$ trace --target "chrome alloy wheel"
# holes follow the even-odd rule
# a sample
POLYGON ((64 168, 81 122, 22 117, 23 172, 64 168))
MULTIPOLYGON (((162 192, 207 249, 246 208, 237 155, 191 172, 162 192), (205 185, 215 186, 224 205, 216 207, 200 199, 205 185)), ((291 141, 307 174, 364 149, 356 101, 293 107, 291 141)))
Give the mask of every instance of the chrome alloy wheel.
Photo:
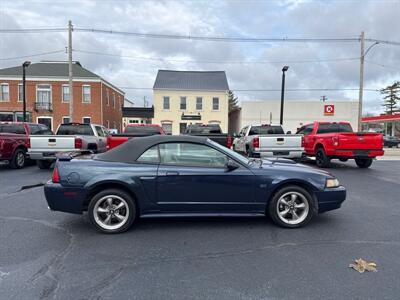
POLYGON ((17 153, 16 162, 18 167, 23 167, 25 163, 25 156, 23 152, 19 152, 17 153))
POLYGON ((298 192, 292 191, 286 193, 281 196, 277 202, 277 214, 280 220, 287 224, 296 225, 304 221, 307 217, 309 213, 309 204, 305 196, 298 192))
POLYGON ((95 222, 101 227, 107 230, 114 230, 118 229, 124 225, 128 220, 130 211, 127 202, 122 197, 115 195, 106 195, 98 200, 95 205, 93 209, 93 214, 95 222))

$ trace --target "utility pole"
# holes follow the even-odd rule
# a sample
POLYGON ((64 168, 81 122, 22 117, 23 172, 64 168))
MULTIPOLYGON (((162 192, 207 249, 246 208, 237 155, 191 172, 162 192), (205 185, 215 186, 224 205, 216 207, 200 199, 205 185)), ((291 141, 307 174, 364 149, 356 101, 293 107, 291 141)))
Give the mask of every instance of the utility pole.
POLYGON ((364 61, 365 55, 364 51, 365 43, 364 35, 364 31, 361 32, 360 41, 361 46, 360 63, 360 73, 359 94, 359 98, 358 119, 358 132, 362 131, 362 121, 363 101, 363 94, 364 74, 364 61))
POLYGON ((73 84, 72 55, 72 32, 73 28, 71 20, 68 23, 68 56, 69 76, 69 110, 70 122, 73 122, 73 84))
POLYGON ((284 104, 284 100, 285 82, 285 72, 288 70, 289 66, 284 66, 282 69, 282 78, 281 95, 281 99, 280 116, 280 125, 283 125, 283 120, 284 104))

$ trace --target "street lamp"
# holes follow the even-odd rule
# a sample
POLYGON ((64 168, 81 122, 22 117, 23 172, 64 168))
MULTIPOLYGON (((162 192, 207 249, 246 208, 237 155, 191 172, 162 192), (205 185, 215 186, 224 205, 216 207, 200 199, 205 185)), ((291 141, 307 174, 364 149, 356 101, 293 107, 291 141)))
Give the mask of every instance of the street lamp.
POLYGON ((26 69, 31 63, 30 61, 26 61, 22 64, 23 72, 23 81, 22 85, 23 101, 23 122, 26 122, 26 69))
POLYGON ((281 101, 280 118, 280 123, 282 126, 283 122, 283 118, 284 102, 284 98, 285 80, 285 72, 288 70, 289 66, 284 66, 282 69, 282 80, 281 97, 281 101))

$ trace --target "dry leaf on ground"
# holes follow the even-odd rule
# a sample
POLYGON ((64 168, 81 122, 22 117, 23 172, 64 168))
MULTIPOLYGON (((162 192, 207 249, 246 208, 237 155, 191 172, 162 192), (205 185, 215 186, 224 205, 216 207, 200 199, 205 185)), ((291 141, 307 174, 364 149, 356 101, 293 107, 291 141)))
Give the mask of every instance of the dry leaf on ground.
POLYGON ((372 262, 368 262, 360 258, 354 261, 354 263, 350 264, 349 267, 352 268, 360 273, 364 273, 365 271, 372 272, 377 272, 377 267, 376 263, 372 262))

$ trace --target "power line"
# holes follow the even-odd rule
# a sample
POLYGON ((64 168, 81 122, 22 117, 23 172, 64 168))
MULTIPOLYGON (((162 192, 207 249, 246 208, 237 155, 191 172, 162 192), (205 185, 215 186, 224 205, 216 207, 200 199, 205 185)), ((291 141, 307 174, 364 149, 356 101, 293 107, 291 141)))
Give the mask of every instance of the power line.
MULTIPOLYGON (((312 91, 357 91, 360 89, 358 88, 297 88, 293 89, 285 89, 285 92, 300 92, 305 91, 303 92, 312 91)), ((281 92, 281 89, 236 89, 232 88, 231 90, 237 92, 281 92)), ((121 89, 134 90, 153 90, 153 88, 149 87, 117 87, 121 89)), ((375 92, 380 91, 377 89, 373 89, 367 88, 369 89, 364 89, 364 91, 375 92)))
POLYGON ((65 50, 57 50, 55 51, 45 52, 33 54, 21 56, 16 57, 0 58, 1 61, 14 60, 16 60, 26 58, 41 56, 46 55, 60 53, 65 52, 65 50))
POLYGON ((73 31, 82 32, 87 32, 122 35, 138 37, 145 38, 168 39, 195 40, 205 41, 224 42, 358 42, 360 37, 342 38, 286 38, 288 37, 280 38, 265 38, 235 37, 226 37, 204 36, 181 35, 173 34, 142 33, 136 32, 120 31, 100 29, 89 28, 75 27, 73 31))
POLYGON ((290 61, 292 60, 276 61, 253 61, 255 60, 249 61, 213 61, 191 60, 167 59, 162 58, 150 57, 141 57, 121 55, 117 54, 105 53, 94 51, 82 50, 74 49, 73 51, 75 52, 107 56, 123 58, 137 60, 143 60, 154 61, 167 62, 190 63, 218 64, 272 64, 277 63, 275 64, 290 63, 318 63, 325 62, 344 61, 357 60, 360 58, 336 58, 312 60, 296 60, 290 61))
POLYGON ((398 68, 391 66, 385 65, 383 64, 365 60, 365 62, 369 63, 370 64, 376 65, 384 68, 387 68, 395 70, 400 71, 400 67, 396 67, 398 68))
POLYGON ((60 27, 61 28, 16 28, 0 29, 0 33, 34 33, 53 32, 66 32, 68 28, 64 28, 60 27))

